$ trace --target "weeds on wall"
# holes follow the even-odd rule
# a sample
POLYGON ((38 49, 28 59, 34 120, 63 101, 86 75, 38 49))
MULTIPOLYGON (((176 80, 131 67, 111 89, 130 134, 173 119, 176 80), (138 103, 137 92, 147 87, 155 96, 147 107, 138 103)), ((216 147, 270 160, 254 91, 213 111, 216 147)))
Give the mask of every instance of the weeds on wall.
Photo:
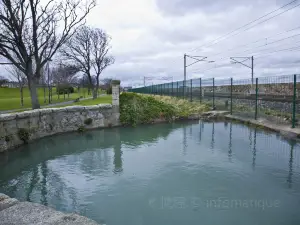
POLYGON ((149 123, 158 118, 164 118, 167 120, 171 121, 173 116, 176 116, 176 112, 175 107, 169 104, 159 101, 154 98, 150 96, 145 96, 133 93, 122 93, 120 96, 120 120, 123 125, 135 126, 139 124, 149 123))
POLYGON ((166 119, 167 121, 171 121, 175 118, 189 117, 192 114, 199 114, 209 110, 209 106, 205 104, 193 103, 186 100, 180 99, 174 97, 145 95, 133 93, 122 93, 120 96, 120 120, 123 125, 128 125, 135 126, 138 124, 149 123, 156 119, 166 119))
POLYGON ((30 133, 28 129, 24 128, 20 128, 18 131, 18 135, 21 140, 25 143, 28 143, 30 135, 30 133))

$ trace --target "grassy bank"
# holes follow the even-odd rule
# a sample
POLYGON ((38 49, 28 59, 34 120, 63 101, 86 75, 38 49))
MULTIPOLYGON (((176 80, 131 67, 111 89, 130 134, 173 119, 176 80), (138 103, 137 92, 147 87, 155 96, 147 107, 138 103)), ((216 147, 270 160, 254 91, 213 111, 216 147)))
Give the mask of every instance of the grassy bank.
MULTIPOLYGON (((10 110, 31 108, 31 102, 30 93, 28 88, 24 88, 23 92, 24 98, 24 105, 25 106, 21 107, 20 91, 19 88, 0 88, 0 111, 3 110, 10 110)), ((74 100, 82 96, 83 97, 90 97, 92 96, 88 94, 87 88, 83 88, 78 92, 76 87, 75 89, 75 93, 73 93, 68 96, 67 94, 65 95, 57 95, 56 92, 56 88, 52 88, 52 102, 50 103, 57 103, 69 101, 74 100)), ((44 88, 39 88, 37 89, 38 93, 38 96, 41 106, 50 104, 48 102, 48 90, 46 87, 45 92, 46 97, 44 100, 44 88)))
POLYGON ((142 124, 149 123, 156 119, 165 119, 170 121, 177 117, 186 117, 192 114, 198 114, 209 110, 209 106, 207 105, 196 103, 192 103, 186 100, 184 100, 166 96, 158 96, 144 95, 132 93, 122 93, 120 96, 120 120, 123 125, 130 125, 135 126, 138 124, 142 124))
MULTIPOLYGON (((68 106, 77 105, 86 106, 102 104, 112 104, 112 95, 102 95, 104 96, 100 96, 96 99, 90 99, 84 100, 77 102, 75 102, 71 104, 66 104, 53 107, 54 108, 59 108, 68 106)), ((48 107, 52 108, 51 106, 48 107)))

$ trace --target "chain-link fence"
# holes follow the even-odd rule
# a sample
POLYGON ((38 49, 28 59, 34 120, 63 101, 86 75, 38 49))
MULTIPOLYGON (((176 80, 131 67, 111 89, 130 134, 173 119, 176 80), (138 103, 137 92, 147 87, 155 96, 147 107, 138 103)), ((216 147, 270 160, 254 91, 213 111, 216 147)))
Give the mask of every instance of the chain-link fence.
POLYGON ((261 77, 254 79, 217 79, 213 78, 209 79, 194 79, 183 81, 179 81, 137 88, 129 90, 132 92, 159 95, 163 95, 181 98, 191 101, 209 105, 214 110, 227 110, 233 115, 246 118, 259 119, 275 123, 294 127, 298 126, 298 119, 300 119, 300 75, 287 75, 283 76, 261 77))

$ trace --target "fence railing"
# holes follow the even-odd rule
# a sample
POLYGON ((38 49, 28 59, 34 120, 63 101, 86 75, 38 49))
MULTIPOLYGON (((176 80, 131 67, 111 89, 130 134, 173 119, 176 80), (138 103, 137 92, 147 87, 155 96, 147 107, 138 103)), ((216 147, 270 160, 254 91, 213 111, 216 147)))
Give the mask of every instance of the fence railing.
POLYGON ((183 81, 179 81, 154 85, 131 89, 129 91, 131 92, 158 95, 162 95, 186 99, 193 102, 197 102, 210 105, 212 109, 223 110, 228 110, 233 115, 256 119, 262 119, 277 123, 284 125, 288 125, 294 128, 298 125, 298 117, 300 120, 300 75, 286 75, 282 76, 262 77, 254 79, 253 84, 251 79, 217 79, 213 78, 209 79, 204 79, 200 78, 183 81))

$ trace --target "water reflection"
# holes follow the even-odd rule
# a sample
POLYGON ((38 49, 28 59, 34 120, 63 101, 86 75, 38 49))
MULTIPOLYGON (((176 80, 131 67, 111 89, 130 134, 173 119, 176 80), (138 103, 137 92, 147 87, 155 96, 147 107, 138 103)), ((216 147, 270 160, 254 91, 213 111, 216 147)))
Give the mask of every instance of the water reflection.
POLYGON ((187 151, 187 146, 188 148, 187 141, 187 134, 186 129, 188 128, 184 127, 183 130, 183 155, 186 155, 187 151))
POLYGON ((122 159, 122 155, 123 153, 121 149, 121 142, 119 133, 116 133, 115 136, 116 144, 115 142, 114 149, 114 162, 113 160, 114 166, 114 170, 113 172, 117 174, 118 173, 122 173, 123 169, 122 163, 123 165, 122 159))
POLYGON ((289 164, 289 172, 287 181, 290 189, 291 187, 292 189, 292 185, 293 181, 292 183, 293 171, 293 156, 295 143, 293 140, 291 143, 290 155, 289 164))
MULTIPOLYGON (((278 186, 283 183, 284 189, 299 190, 299 169, 296 165, 296 157, 300 146, 293 142, 289 143, 277 139, 275 135, 265 135, 259 130, 245 127, 228 122, 223 124, 216 122, 211 123, 201 122, 182 124, 167 124, 152 126, 143 126, 139 128, 121 128, 93 131, 82 134, 71 134, 48 138, 36 142, 29 146, 21 148, 22 151, 12 153, 6 156, 6 160, 1 162, 0 185, 0 191, 21 199, 40 203, 66 211, 75 211, 101 221, 97 216, 110 208, 114 208, 118 215, 124 210, 124 215, 128 213, 127 208, 138 213, 141 217, 140 221, 149 221, 141 214, 150 209, 144 207, 148 199, 143 199, 143 204, 136 204, 137 198, 149 198, 154 194, 159 198, 164 195, 184 196, 188 193, 195 193, 193 197, 202 197, 208 191, 207 198, 214 198, 222 195, 235 197, 239 190, 244 191, 240 196, 252 199, 252 191, 259 190, 257 197, 266 196, 265 189, 284 192, 278 186), (258 182, 262 186, 243 190, 242 185, 250 187, 258 182), (287 156, 280 152, 283 148, 288 151, 287 156), (223 191, 218 193, 214 187, 219 187, 223 191)), ((184 210, 176 212, 180 215, 184 210)), ((220 224, 216 222, 206 224, 220 224)), ((195 216, 194 221, 199 222, 195 216)))
POLYGON ((257 130, 255 127, 254 132, 253 144, 253 148, 252 155, 253 153, 252 160, 252 167, 253 171, 255 169, 256 161, 256 150, 257 152, 256 147, 256 140, 257 130))
POLYGON ((232 162, 232 123, 230 123, 229 136, 229 146, 228 150, 229 148, 228 153, 228 157, 230 162, 232 162))
POLYGON ((214 150, 215 136, 215 124, 213 121, 212 125, 212 129, 211 140, 211 146, 212 152, 214 152, 213 149, 214 150))

